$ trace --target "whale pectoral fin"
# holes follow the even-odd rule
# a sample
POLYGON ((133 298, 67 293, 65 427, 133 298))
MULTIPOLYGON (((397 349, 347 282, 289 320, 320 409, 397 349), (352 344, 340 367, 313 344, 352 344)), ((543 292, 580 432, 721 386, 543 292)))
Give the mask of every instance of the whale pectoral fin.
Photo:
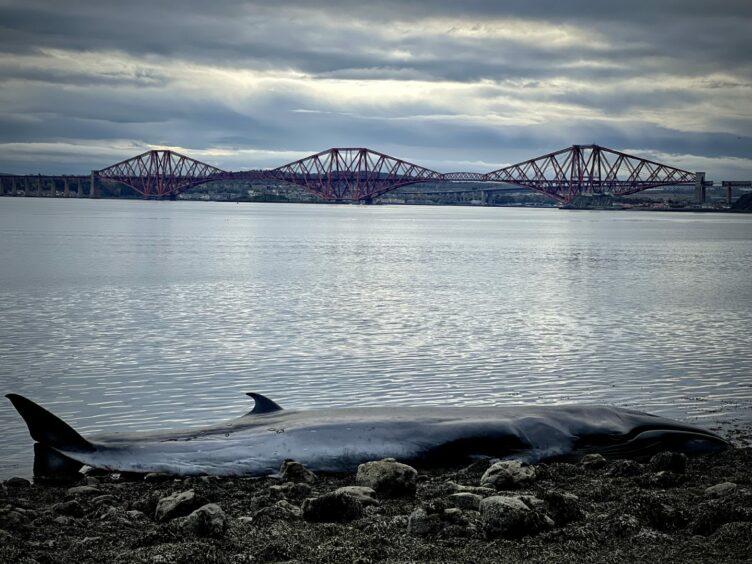
POLYGON ((261 394, 250 392, 246 394, 254 399, 255 404, 254 407, 249 414, 253 414, 254 415, 270 413, 282 410, 282 407, 272 400, 261 394))

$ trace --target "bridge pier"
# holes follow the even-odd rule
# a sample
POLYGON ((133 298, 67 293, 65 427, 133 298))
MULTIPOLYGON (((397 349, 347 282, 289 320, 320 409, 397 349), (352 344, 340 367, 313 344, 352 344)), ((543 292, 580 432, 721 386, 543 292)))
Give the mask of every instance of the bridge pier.
POLYGON ((0 178, 0 196, 4 196, 5 194, 5 190, 4 183, 5 185, 5 180, 4 178, 0 178))
POLYGON ((64 198, 69 198, 70 196, 69 182, 67 178, 64 178, 63 181, 64 182, 63 195, 64 198))
POLYGON ((695 187, 694 194, 696 203, 700 204, 704 204, 706 200, 705 173, 706 172, 695 172, 695 187))
POLYGON ((53 198, 57 196, 56 184, 56 180, 54 178, 50 179, 50 191, 49 196, 53 198))
POLYGON ((726 188, 726 202, 729 206, 732 204, 733 200, 733 188, 731 185, 727 185, 726 188))
POLYGON ((90 178, 90 185, 89 198, 99 198, 100 196, 96 181, 97 171, 92 170, 90 178))

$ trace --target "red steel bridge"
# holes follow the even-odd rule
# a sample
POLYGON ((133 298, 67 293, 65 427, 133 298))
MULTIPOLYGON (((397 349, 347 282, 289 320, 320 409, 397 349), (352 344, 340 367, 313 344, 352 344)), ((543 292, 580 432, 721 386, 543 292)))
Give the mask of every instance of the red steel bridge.
MULTIPOLYGON (((223 170, 170 150, 152 150, 91 173, 89 179, 91 186, 90 195, 95 195, 96 180, 125 184, 146 198, 170 198, 201 184, 222 180, 274 180, 298 185, 327 201, 338 202, 370 202, 379 196, 403 186, 419 183, 447 183, 470 182, 500 183, 522 187, 541 193, 564 204, 581 194, 626 195, 661 186, 704 186, 704 173, 691 172, 596 145, 574 145, 564 149, 486 173, 470 172, 441 173, 367 148, 333 148, 273 169, 232 172, 223 170)), ((82 177, 34 177, 13 177, 22 178, 28 187, 28 179, 37 180, 37 189, 41 191, 42 179, 50 180, 55 191, 55 179, 64 179, 66 194, 69 181, 77 182, 80 195, 82 177)))

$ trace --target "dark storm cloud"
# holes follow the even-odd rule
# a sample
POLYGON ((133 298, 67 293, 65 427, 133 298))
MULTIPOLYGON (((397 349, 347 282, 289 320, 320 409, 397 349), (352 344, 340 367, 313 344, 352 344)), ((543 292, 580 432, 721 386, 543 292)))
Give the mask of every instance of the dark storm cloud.
POLYGON ((752 159, 752 33, 752 7, 749 2, 556 2, 552 1, 426 2, 290 2, 84 2, 73 0, 56 3, 29 0, 0 4, 0 169, 23 171, 84 163, 103 167, 111 155, 159 144, 216 153, 205 158, 222 166, 268 166, 275 158, 337 145, 367 145, 446 170, 456 164, 476 168, 519 160, 575 142, 592 142, 697 160, 718 159, 718 176, 726 173, 724 158, 752 159))

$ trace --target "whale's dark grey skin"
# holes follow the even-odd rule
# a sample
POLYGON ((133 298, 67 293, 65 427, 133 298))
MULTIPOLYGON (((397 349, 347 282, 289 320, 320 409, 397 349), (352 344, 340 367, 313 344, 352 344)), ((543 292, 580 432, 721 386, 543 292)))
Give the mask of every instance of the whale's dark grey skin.
POLYGON ((36 444, 35 475, 48 477, 78 469, 84 464, 105 470, 136 473, 157 472, 179 475, 267 475, 276 471, 284 459, 294 459, 317 471, 351 471, 362 462, 390 457, 400 460, 421 462, 448 461, 458 462, 475 455, 518 458, 534 461, 596 452, 616 456, 630 456, 668 449, 689 452, 698 452, 726 448, 727 442, 706 430, 649 414, 613 407, 578 405, 556 406, 444 407, 380 407, 337 409, 283 410, 274 402, 259 394, 249 394, 256 402, 252 412, 228 422, 198 429, 136 434, 98 435, 85 439, 64 422, 43 408, 20 395, 8 394, 9 398, 24 419, 36 444))

